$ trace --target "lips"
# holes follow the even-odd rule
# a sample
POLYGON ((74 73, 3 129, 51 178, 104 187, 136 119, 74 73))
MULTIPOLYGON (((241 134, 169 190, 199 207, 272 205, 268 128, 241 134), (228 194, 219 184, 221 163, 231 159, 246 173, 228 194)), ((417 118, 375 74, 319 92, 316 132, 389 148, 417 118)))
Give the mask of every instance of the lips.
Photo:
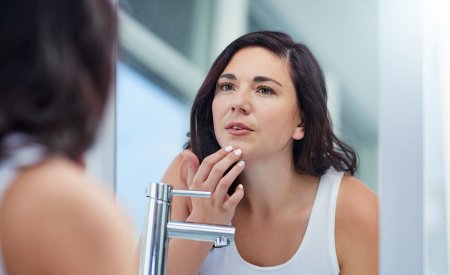
POLYGON ((230 134, 239 136, 244 135, 250 134, 253 130, 245 124, 240 122, 231 122, 227 124, 225 128, 230 134))

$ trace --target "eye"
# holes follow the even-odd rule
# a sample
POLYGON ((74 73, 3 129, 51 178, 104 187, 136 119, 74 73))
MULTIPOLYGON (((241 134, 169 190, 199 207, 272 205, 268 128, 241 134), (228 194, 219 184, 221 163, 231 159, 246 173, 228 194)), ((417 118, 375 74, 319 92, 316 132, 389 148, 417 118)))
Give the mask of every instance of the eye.
POLYGON ((262 86, 264 87, 259 87, 257 91, 257 92, 262 94, 265 95, 272 95, 276 94, 274 90, 268 87, 262 86))
POLYGON ((216 85, 216 89, 222 91, 230 91, 234 90, 234 86, 230 83, 229 82, 226 82, 222 83, 217 83, 216 85))

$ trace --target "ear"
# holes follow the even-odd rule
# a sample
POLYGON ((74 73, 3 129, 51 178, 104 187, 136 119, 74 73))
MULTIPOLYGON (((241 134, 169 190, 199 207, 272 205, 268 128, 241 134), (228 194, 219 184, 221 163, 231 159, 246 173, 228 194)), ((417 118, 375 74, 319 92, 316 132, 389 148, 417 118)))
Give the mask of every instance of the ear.
POLYGON ((292 136, 293 139, 295 140, 299 140, 303 139, 304 135, 304 128, 303 123, 300 123, 294 130, 294 132, 292 136))

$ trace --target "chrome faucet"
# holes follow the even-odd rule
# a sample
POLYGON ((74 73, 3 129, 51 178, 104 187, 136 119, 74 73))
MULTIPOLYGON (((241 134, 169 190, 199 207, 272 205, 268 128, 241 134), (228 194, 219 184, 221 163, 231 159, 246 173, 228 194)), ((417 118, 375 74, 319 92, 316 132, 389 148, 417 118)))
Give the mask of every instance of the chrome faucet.
POLYGON ((166 271, 166 263, 168 244, 168 238, 180 238, 193 240, 214 242, 214 247, 220 247, 228 245, 234 238, 235 228, 231 226, 214 225, 169 221, 170 215, 172 196, 183 196, 209 198, 211 194, 210 192, 185 190, 173 190, 172 186, 164 183, 151 183, 147 185, 147 194, 146 215, 143 234, 141 242, 141 249, 139 275, 165 275, 166 271))

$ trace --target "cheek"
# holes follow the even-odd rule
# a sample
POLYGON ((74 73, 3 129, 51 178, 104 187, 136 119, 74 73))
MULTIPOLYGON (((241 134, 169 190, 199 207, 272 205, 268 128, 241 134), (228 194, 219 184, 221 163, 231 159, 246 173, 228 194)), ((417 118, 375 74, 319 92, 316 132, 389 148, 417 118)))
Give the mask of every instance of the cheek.
POLYGON ((273 115, 268 115, 265 120, 265 124, 270 126, 272 133, 278 135, 291 135, 294 129, 299 123, 298 119, 295 113, 296 108, 292 108, 284 106, 284 108, 278 108, 271 113, 273 115))
POLYGON ((221 101, 220 97, 216 97, 213 99, 212 106, 212 111, 213 119, 214 123, 218 122, 224 115, 225 114, 227 110, 226 105, 223 99, 221 101))
POLYGON ((216 99, 216 98, 215 96, 212 102, 212 112, 214 118, 215 116, 216 111, 217 113, 218 101, 216 99))
POLYGON ((221 129, 220 125, 222 114, 221 116, 222 111, 221 110, 221 106, 220 101, 216 100, 216 98, 215 97, 212 103, 211 109, 213 121, 213 126, 214 134, 218 143, 219 143, 219 146, 223 147, 223 145, 221 139, 221 134, 220 129, 221 129))
POLYGON ((214 127, 216 124, 217 118, 219 117, 218 112, 219 114, 218 106, 219 108, 217 100, 216 101, 215 97, 212 103, 211 111, 212 113, 214 127))
POLYGON ((212 111, 211 109, 213 119, 213 123, 214 131, 216 135, 218 134, 217 131, 218 127, 220 124, 221 119, 223 111, 223 104, 220 104, 220 101, 215 98, 214 99, 212 103, 212 111))

